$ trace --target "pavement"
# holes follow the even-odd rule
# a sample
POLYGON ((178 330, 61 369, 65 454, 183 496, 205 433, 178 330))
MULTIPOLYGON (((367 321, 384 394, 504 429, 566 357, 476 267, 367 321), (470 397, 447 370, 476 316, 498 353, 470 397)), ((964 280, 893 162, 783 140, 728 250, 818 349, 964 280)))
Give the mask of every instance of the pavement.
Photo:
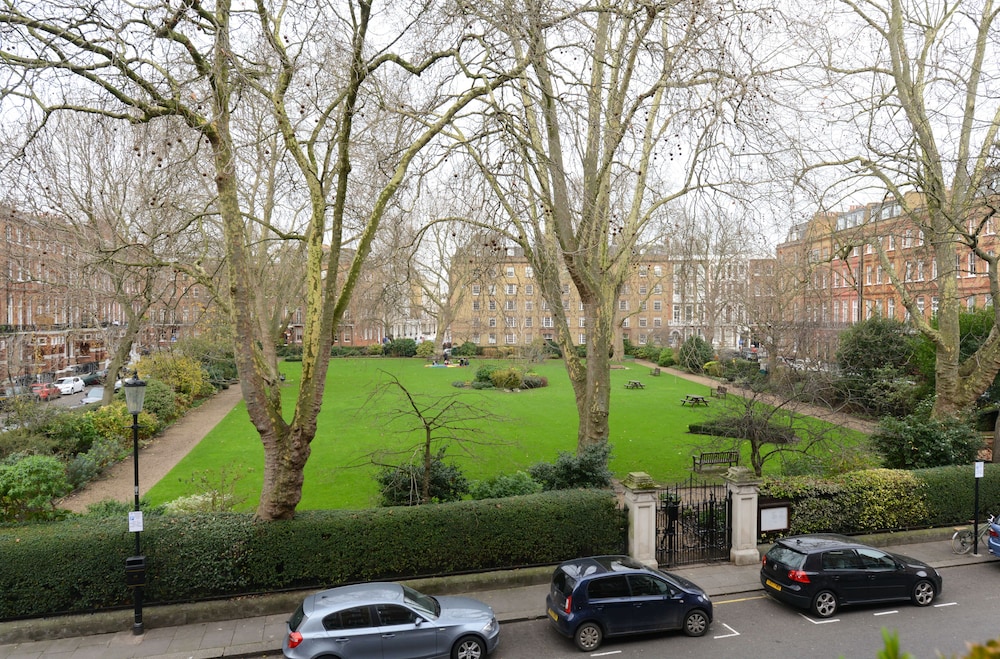
MULTIPOLYGON (((0 623, 0 659, 128 659, 132 658, 201 659, 220 657, 281 657, 281 644, 286 632, 285 621, 306 592, 295 592, 230 600, 143 608, 144 634, 132 634, 133 610, 0 623)), ((500 624, 545 618, 544 603, 552 566, 409 581, 407 583, 427 593, 471 596, 492 605, 500 624)), ((995 560, 982 545, 978 554, 956 555, 951 550, 952 527, 859 537, 861 541, 924 561, 939 569, 995 560)), ((711 563, 668 569, 700 585, 715 599, 761 592, 758 564, 739 566, 728 563, 711 563)))

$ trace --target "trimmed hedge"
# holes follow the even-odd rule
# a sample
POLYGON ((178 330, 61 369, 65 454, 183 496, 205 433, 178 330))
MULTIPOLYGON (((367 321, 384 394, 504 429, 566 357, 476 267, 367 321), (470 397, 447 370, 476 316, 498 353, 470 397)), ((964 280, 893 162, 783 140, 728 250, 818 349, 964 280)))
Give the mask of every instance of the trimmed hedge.
MULTIPOLYGON (((855 534, 961 524, 968 522, 973 516, 975 483, 973 468, 970 464, 909 471, 903 470, 875 469, 851 472, 829 479, 798 477, 767 480, 761 487, 761 497, 792 501, 789 534, 824 532, 855 534)), ((984 476, 980 481, 980 518, 984 519, 987 513, 1000 514, 1000 465, 985 464, 984 476)))
MULTIPOLYGON (((148 605, 302 588, 322 588, 365 580, 398 579, 556 563, 575 556, 622 552, 627 520, 610 491, 566 490, 511 498, 356 511, 304 511, 291 521, 257 523, 251 515, 229 513, 147 517, 141 545, 149 566, 144 596, 148 605)), ((90 611, 130 605, 132 595, 124 583, 124 559, 134 553, 134 538, 124 524, 109 524, 107 519, 77 518, 69 521, 1 528, 0 539, 5 564, 0 576, 0 618, 5 619, 90 611)))

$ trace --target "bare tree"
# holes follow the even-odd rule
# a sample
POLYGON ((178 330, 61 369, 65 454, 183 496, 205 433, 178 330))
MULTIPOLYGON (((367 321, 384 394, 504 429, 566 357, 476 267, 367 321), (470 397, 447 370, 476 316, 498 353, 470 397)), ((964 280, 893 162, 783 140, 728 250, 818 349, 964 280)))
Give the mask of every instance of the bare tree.
POLYGON ((998 40, 994 37, 1000 22, 1000 8, 992 1, 953 0, 927 4, 890 0, 842 0, 824 8, 820 17, 811 5, 807 23, 816 61, 822 69, 822 86, 811 76, 803 101, 822 114, 822 135, 846 135, 844 146, 821 139, 805 157, 808 170, 834 168, 845 175, 836 181, 837 189, 877 187, 886 207, 918 229, 936 267, 937 326, 927 321, 905 282, 907 277, 886 254, 887 237, 877 228, 881 211, 872 217, 864 239, 877 252, 879 263, 901 296, 915 326, 936 347, 936 416, 967 407, 989 386, 1000 367, 1000 285, 997 257, 983 241, 996 219, 998 162, 996 146, 1000 120, 997 80, 998 40), (996 328, 980 349, 963 361, 960 356, 959 316, 962 310, 956 282, 970 254, 988 268, 996 328), (818 26, 827 31, 822 39, 812 33, 818 26), (831 155, 826 146, 840 146, 831 155))
POLYGON ((556 333, 574 391, 579 417, 577 452, 608 440, 610 357, 616 334, 616 303, 650 226, 671 202, 697 189, 734 181, 718 156, 726 152, 725 162, 735 162, 748 143, 747 134, 760 108, 762 66, 757 56, 766 57, 767 44, 747 41, 768 19, 768 14, 726 1, 658 4, 607 1, 585 6, 562 2, 476 4, 485 21, 510 39, 509 50, 531 64, 509 93, 494 93, 477 126, 470 120, 455 131, 468 148, 468 158, 484 181, 478 217, 493 217, 495 226, 524 251, 540 288, 553 311, 556 333), (563 307, 562 272, 567 273, 582 302, 587 338, 586 359, 579 358, 563 307))
POLYGON ((216 195, 214 209, 221 223, 240 385, 251 418, 265 448, 264 481, 257 517, 270 520, 292 517, 301 496, 304 468, 316 430, 334 331, 343 316, 387 207, 402 185, 412 163, 462 109, 503 82, 520 65, 509 57, 500 68, 481 68, 482 41, 466 37, 446 11, 436 11, 436 3, 387 5, 380 16, 368 0, 347 3, 294 3, 273 8, 262 1, 248 5, 154 2, 141 6, 115 1, 97 11, 92 3, 60 3, 4 0, 0 5, 0 26, 5 34, 0 61, 6 79, 5 98, 30 103, 44 121, 61 112, 97 113, 129 123, 147 123, 176 116, 188 129, 178 136, 206 151, 216 195), (254 278, 255 248, 270 235, 302 242, 305 258, 302 376, 293 414, 283 414, 275 349, 262 329, 260 282, 254 278), (282 150, 281 167, 299 196, 301 213, 294 228, 269 221, 241 190, 241 168, 254 161, 243 153, 258 144, 264 125, 279 138, 272 143, 282 150), (351 266, 343 272, 338 267, 345 244, 352 246, 351 266), (373 19, 383 28, 377 38, 368 31, 373 19), (411 84, 413 76, 421 76, 420 86, 411 84))

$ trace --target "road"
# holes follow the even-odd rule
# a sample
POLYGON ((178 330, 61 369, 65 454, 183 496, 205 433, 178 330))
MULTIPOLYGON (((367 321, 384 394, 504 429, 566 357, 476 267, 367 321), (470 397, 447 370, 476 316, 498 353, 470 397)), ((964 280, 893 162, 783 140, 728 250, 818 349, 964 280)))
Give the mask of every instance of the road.
POLYGON ((874 658, 883 645, 882 628, 898 631, 902 648, 916 659, 927 659, 965 655, 967 641, 980 642, 1000 636, 996 621, 1000 591, 1000 561, 942 570, 945 589, 932 606, 920 609, 905 601, 892 605, 844 608, 829 620, 819 620, 758 593, 715 599, 715 622, 705 637, 689 638, 679 633, 608 640, 595 652, 584 656, 570 641, 559 636, 544 619, 504 625, 501 645, 492 659, 579 659, 586 656, 622 659, 663 657, 713 659, 725 656, 747 658, 755 657, 874 658))

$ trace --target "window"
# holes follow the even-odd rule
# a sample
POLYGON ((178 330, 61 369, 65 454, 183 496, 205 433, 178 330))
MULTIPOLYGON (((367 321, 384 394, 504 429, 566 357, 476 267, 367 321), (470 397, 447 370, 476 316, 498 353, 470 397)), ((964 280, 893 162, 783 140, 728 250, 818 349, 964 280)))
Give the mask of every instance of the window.
POLYGON ((481 286, 477 284, 473 284, 471 288, 472 288, 472 295, 478 296, 481 292, 481 286))
POLYGON ((647 327, 647 318, 643 317, 639 317, 639 327, 642 328, 647 327))
POLYGON ((584 317, 579 317, 578 320, 578 327, 583 328, 587 327, 586 326, 586 318, 584 317))
POLYGON ((623 299, 619 299, 619 310, 622 311, 628 311, 629 306, 628 304, 628 300, 623 299))
POLYGON ((473 300, 472 303, 472 307, 474 311, 479 311, 481 308, 480 300, 473 300))
POLYGON ((488 286, 488 294, 493 297, 496 293, 496 286, 492 284, 488 286))
POLYGON ((653 287, 653 294, 657 295, 662 294, 662 285, 660 284, 655 284, 653 287))
POLYGON ((647 288, 643 283, 639 288, 639 295, 643 296, 647 295, 647 288))
POLYGON ((524 276, 527 278, 533 278, 533 269, 530 265, 525 267, 524 276))
POLYGON ((512 266, 507 266, 506 269, 506 277, 511 278, 515 277, 515 268, 512 266))
POLYGON ((631 592, 633 596, 669 596, 673 594, 669 585, 665 582, 650 575, 644 574, 633 574, 628 576, 628 581, 631 588, 631 592))
POLYGON ((533 284, 526 284, 525 287, 524 294, 528 296, 532 296, 533 294, 533 284))
POLYGON ((542 317, 542 327, 546 328, 550 328, 554 327, 552 317, 548 316, 542 317))
POLYGON ((569 284, 563 284, 562 287, 562 294, 565 295, 569 295, 570 289, 569 284))
POLYGON ((656 311, 661 311, 662 309, 662 301, 660 300, 654 300, 653 305, 653 310, 656 311))
POLYGON ((529 300, 526 300, 524 304, 525 311, 533 311, 533 301, 529 300))
POLYGON ((621 326, 623 328, 628 328, 630 319, 625 317, 622 321, 621 326))
POLYGON ((515 300, 505 300, 505 310, 510 311, 516 310, 515 309, 515 300))
POLYGON ((972 252, 970 252, 967 257, 968 269, 968 276, 974 276, 976 273, 976 255, 972 252))
POLYGON ((507 284, 505 288, 505 291, 506 295, 515 295, 516 293, 516 288, 517 288, 516 284, 507 284))
POLYGON ((681 309, 680 305, 674 304, 676 305, 672 305, 672 320, 675 322, 679 322, 681 318, 681 309))
POLYGON ((656 264, 653 268, 653 272, 655 277, 662 277, 663 275, 663 271, 662 266, 656 264))
POLYGON ((497 326, 497 321, 495 317, 491 317, 488 321, 488 326, 492 328, 497 326))
POLYGON ((494 333, 490 333, 488 336, 488 344, 491 345, 496 345, 497 343, 497 335, 494 333))
POLYGON ((582 333, 578 335, 578 345, 582 346, 586 346, 587 338, 586 334, 582 333))
POLYGON ((647 277, 648 275, 648 266, 644 265, 640 265, 642 266, 639 266, 639 276, 642 277, 647 277))
POLYGON ((512 345, 516 344, 516 334, 512 333, 506 333, 505 336, 505 343, 508 345, 512 345))
POLYGON ((517 321, 515 317, 505 317, 505 326, 509 328, 517 327, 517 321))
POLYGON ((653 326, 656 328, 662 327, 662 319, 658 317, 657 317, 653 319, 653 326))
POLYGON ((495 299, 490 299, 488 302, 488 310, 493 311, 497 310, 497 304, 495 299))
POLYGON ((349 629, 358 629, 371 627, 370 608, 367 606, 360 606, 331 614, 323 619, 323 625, 325 629, 329 631, 349 629))
POLYGON ((527 328, 531 328, 533 325, 533 318, 529 316, 524 318, 524 327, 527 328))
POLYGON ((389 604, 380 604, 376 606, 380 626, 388 626, 414 624, 417 618, 416 614, 408 608, 402 606, 389 604))
POLYGON ((640 302, 640 311, 646 311, 647 309, 647 302, 644 300, 640 302))

